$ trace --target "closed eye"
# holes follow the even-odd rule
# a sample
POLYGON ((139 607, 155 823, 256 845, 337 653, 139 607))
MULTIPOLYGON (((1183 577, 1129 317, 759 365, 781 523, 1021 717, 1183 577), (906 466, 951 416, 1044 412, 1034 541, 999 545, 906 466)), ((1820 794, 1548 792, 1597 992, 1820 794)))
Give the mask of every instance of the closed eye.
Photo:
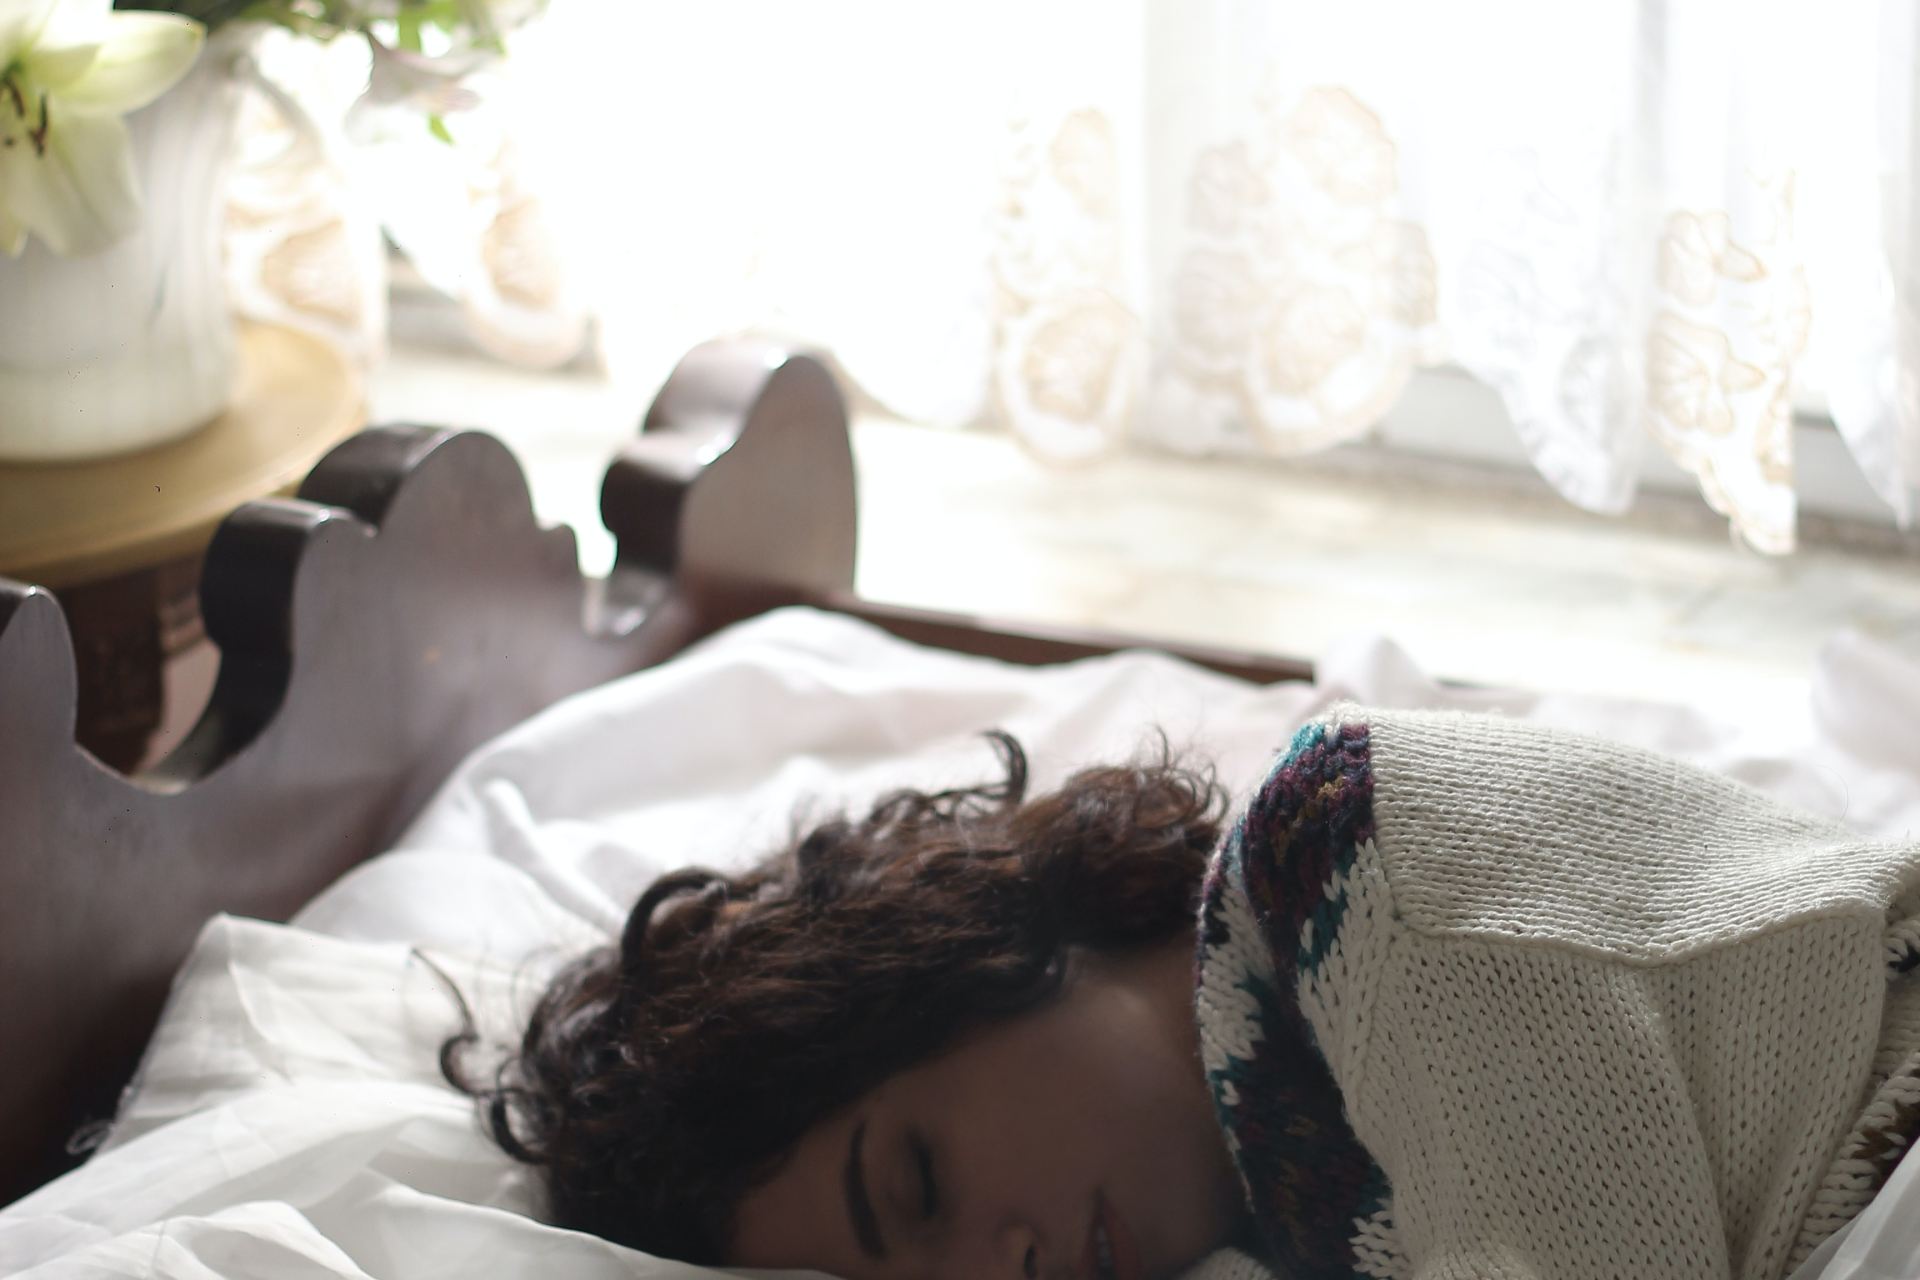
POLYGON ((940 1207, 938 1189, 935 1179, 931 1149, 924 1136, 916 1130, 908 1133, 908 1141, 920 1182, 922 1217, 930 1221, 938 1214, 940 1207))

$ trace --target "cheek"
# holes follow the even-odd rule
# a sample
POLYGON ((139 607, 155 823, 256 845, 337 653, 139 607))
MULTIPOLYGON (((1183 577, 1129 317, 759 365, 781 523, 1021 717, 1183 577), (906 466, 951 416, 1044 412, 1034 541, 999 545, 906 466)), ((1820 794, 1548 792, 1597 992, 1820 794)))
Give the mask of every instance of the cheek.
POLYGON ((740 1204, 726 1263, 733 1266, 816 1270, 853 1280, 865 1274, 853 1243, 840 1189, 845 1138, 838 1128, 822 1124, 807 1136, 772 1179, 746 1193, 740 1204))
POLYGON ((1188 1065, 1181 1059, 1178 1046, 1169 1042, 1156 1022, 1131 1002, 1116 1002, 1112 1008, 1090 1010, 1072 1026, 1052 1057, 1063 1090, 1084 1095, 1088 1105, 1110 1114, 1126 1114, 1167 1101, 1170 1089, 1188 1079, 1200 1080, 1198 1063, 1188 1065))
POLYGON ((1201 1085, 1199 1068, 1174 1061, 1176 1055, 1130 1007, 1095 1009, 1010 1045, 957 1090, 968 1094, 980 1128, 995 1133, 1002 1147, 1018 1147, 1023 1157, 1051 1165, 1072 1154, 1107 1155, 1138 1144, 1144 1133, 1158 1127, 1161 1119, 1201 1085))
POLYGON ((1102 1024, 1085 1026, 1052 1060, 1051 1094, 1072 1132, 1068 1139, 1094 1161, 1102 1178, 1118 1178, 1141 1190, 1171 1179, 1194 1181, 1221 1142, 1198 1058, 1132 1007, 1112 1010, 1102 1024))

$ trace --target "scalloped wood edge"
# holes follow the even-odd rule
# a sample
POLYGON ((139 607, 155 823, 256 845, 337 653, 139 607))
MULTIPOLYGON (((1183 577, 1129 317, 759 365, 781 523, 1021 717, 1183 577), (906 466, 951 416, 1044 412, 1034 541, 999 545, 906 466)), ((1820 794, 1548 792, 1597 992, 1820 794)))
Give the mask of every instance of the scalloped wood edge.
POLYGON ((659 393, 640 435, 607 472, 602 515, 619 540, 619 565, 607 580, 582 578, 571 530, 538 527, 518 462, 491 436, 415 426, 375 427, 340 444, 315 467, 295 498, 246 503, 224 521, 206 555, 202 611, 222 664, 208 708, 179 749, 136 781, 107 770, 74 743, 76 689, 71 640, 57 602, 46 590, 0 578, 0 974, 0 1022, 13 1049, 0 1057, 0 1203, 70 1164, 63 1145, 80 1122, 107 1114, 149 1035, 173 973, 205 920, 220 910, 279 920, 393 838, 469 749, 561 697, 663 659, 703 634, 773 602, 850 593, 855 543, 854 481, 844 402, 820 361, 765 342, 727 341, 695 349, 659 393))

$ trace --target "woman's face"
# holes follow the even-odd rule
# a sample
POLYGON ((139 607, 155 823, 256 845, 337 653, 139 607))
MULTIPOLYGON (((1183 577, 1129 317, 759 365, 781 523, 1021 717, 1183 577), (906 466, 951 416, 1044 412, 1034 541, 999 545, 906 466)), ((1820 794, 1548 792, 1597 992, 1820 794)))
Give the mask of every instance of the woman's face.
POLYGON ((1190 943, 1185 941, 1122 957, 1077 954, 1061 995, 1038 1010, 979 1032, 949 1053, 899 1074, 808 1132, 776 1175, 744 1197, 728 1262, 741 1266, 808 1268, 858 1280, 1159 1280, 1195 1262, 1231 1237, 1244 1211, 1239 1185, 1204 1084, 1192 1009, 1190 943))

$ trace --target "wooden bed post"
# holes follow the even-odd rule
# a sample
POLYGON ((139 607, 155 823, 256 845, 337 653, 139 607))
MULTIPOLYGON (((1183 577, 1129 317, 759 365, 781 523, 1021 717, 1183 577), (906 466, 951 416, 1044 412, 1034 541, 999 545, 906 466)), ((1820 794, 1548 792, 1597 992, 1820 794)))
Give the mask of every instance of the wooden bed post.
POLYGON ((773 344, 744 341, 698 347, 682 361, 647 413, 642 434, 628 443, 606 472, 601 501, 602 520, 617 539, 617 564, 607 584, 611 600, 641 601, 670 576, 706 605, 709 616, 743 616, 771 603, 853 593, 856 546, 854 471, 844 401, 828 370, 816 360, 792 360, 773 344), (768 390, 747 402, 738 364, 758 358, 768 369, 768 390))
POLYGON ((608 473, 602 511, 621 541, 621 567, 604 583, 580 575, 572 530, 538 527, 517 461, 491 436, 412 426, 375 427, 342 443, 315 467, 294 498, 246 503, 223 522, 204 558, 201 609, 222 664, 207 710, 179 748, 152 770, 131 780, 104 767, 74 743, 76 689, 71 641, 57 602, 45 590, 0 578, 0 1028, 0 1203, 15 1198, 74 1161, 64 1148, 80 1123, 107 1117, 152 1028, 172 976, 204 922, 219 911, 280 920, 394 837, 468 750, 563 696, 658 661, 762 602, 851 588, 854 538, 853 480, 844 406, 825 368, 816 359, 755 341, 699 347, 674 373, 647 416, 645 435, 608 473))

